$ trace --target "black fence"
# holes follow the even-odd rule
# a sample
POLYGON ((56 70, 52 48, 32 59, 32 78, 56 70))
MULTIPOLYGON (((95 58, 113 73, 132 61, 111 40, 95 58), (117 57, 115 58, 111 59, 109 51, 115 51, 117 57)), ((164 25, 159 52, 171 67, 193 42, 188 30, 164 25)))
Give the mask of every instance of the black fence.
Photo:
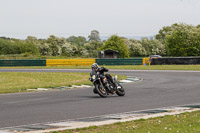
POLYGON ((200 64, 200 57, 176 57, 172 58, 164 58, 152 59, 152 61, 151 65, 193 65, 200 64))

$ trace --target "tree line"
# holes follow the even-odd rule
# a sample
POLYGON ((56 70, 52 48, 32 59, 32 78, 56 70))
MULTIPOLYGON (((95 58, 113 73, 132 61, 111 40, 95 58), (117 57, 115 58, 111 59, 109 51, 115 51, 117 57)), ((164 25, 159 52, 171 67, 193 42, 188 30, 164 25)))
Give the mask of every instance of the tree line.
POLYGON ((132 39, 128 39, 124 37, 120 37, 116 35, 112 35, 108 40, 100 40, 100 33, 96 30, 91 31, 91 33, 88 37, 88 41, 84 36, 71 36, 67 38, 60 38, 53 35, 50 36, 46 39, 38 39, 35 37, 29 36, 24 40, 14 39, 12 38, 0 37, 0 55, 17 54, 37 55, 50 56, 55 56, 78 57, 86 57, 97 58, 99 55, 99 51, 108 49, 117 50, 120 54, 120 58, 138 57, 142 57, 152 55, 156 55, 156 54, 164 56, 200 56, 200 25, 196 26, 186 24, 182 23, 175 23, 170 26, 166 26, 159 30, 158 34, 151 38, 143 38, 140 40, 132 39))

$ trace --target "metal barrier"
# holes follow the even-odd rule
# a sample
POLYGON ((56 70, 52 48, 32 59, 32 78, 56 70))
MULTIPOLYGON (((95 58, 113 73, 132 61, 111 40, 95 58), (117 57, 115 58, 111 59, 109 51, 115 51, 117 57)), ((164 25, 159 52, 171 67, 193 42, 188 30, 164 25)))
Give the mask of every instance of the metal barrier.
POLYGON ((0 66, 46 66, 46 60, 0 60, 0 66))
POLYGON ((124 59, 121 58, 117 59, 52 59, 34 60, 0 60, 0 66, 89 66, 96 62, 97 63, 100 65, 137 65, 148 64, 149 58, 128 58, 124 59))
POLYGON ((95 59, 47 59, 46 62, 46 66, 89 66, 93 64, 94 62, 95 64, 95 59))
POLYGON ((142 65, 143 61, 143 59, 141 58, 129 58, 123 59, 119 58, 121 59, 96 59, 96 63, 98 63, 100 65, 142 65))

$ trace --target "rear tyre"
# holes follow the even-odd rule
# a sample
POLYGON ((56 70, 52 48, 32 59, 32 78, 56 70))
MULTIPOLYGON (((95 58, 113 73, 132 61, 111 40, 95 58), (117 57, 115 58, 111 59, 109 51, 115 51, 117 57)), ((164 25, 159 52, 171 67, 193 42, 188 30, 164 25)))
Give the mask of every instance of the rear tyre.
POLYGON ((124 96, 125 95, 125 91, 123 87, 123 86, 118 83, 116 94, 119 96, 124 96))
POLYGON ((97 92, 100 96, 104 98, 108 96, 106 95, 108 95, 106 90, 102 85, 96 84, 95 87, 97 92))

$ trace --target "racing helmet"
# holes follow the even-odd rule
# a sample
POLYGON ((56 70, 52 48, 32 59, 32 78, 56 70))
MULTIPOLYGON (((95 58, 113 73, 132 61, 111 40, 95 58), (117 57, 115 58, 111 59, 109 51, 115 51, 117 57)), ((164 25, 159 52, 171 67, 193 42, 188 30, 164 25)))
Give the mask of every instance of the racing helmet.
POLYGON ((95 64, 92 64, 91 68, 93 69, 91 70, 95 69, 96 71, 99 67, 97 63, 93 63, 95 64))

